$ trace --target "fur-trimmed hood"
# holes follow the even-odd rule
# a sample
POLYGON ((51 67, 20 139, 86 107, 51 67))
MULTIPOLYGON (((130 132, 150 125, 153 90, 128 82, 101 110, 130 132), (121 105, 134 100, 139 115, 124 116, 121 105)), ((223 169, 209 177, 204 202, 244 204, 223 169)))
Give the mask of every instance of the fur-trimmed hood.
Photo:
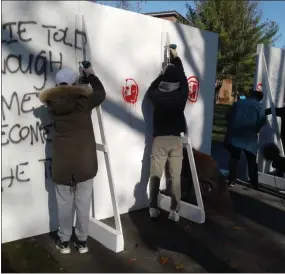
POLYGON ((58 86, 51 88, 47 89, 39 93, 38 97, 40 101, 44 104, 47 104, 48 101, 53 101, 59 98, 64 98, 62 97, 71 98, 78 98, 82 96, 85 97, 89 97, 92 93, 92 89, 87 85, 76 85, 72 86, 68 85, 60 85, 62 86, 58 86))
POLYGON ((43 91, 39 93, 38 97, 40 101, 48 106, 54 116, 68 115, 68 114, 72 113, 75 109, 79 107, 83 97, 89 97, 92 93, 92 89, 86 85, 76 85, 72 86, 68 85, 60 85, 62 86, 57 86, 43 91))

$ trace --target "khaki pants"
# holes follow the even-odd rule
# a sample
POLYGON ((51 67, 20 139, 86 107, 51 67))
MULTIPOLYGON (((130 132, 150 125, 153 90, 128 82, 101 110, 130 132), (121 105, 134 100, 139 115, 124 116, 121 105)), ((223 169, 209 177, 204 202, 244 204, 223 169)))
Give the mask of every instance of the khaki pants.
POLYGON ((169 164, 169 173, 171 184, 172 191, 171 204, 171 210, 176 210, 178 213, 180 208, 181 190, 181 186, 180 179, 182 167, 183 154, 183 150, 182 141, 181 137, 175 136, 159 136, 154 138, 152 149, 151 159, 150 174, 150 202, 149 204, 150 208, 157 208, 157 201, 159 192, 160 180, 163 174, 163 173, 167 160, 169 164))

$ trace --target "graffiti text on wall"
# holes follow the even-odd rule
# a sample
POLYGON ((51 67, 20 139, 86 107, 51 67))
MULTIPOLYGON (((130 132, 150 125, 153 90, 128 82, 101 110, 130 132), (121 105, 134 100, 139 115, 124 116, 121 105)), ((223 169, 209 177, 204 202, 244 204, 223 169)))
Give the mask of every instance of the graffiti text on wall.
MULTIPOLYGON (((53 126, 52 122, 42 118, 43 114, 35 115, 35 110, 39 108, 38 92, 46 88, 49 77, 63 67, 65 58, 70 59, 68 55, 68 49, 82 51, 87 42, 87 37, 85 33, 78 29, 53 25, 41 24, 35 21, 24 21, 6 22, 2 23, 2 47, 6 50, 2 59, 2 67, 1 71, 3 78, 7 75, 13 75, 13 80, 3 86, 3 91, 1 97, 1 113, 2 123, 1 127, 2 147, 10 150, 10 146, 21 145, 27 145, 31 148, 25 146, 25 150, 29 151, 34 149, 38 150, 39 146, 33 146, 38 143, 46 146, 51 140, 51 134, 53 126), (29 78, 24 78, 22 84, 17 81, 16 74, 22 74, 29 78), (58 45, 62 46, 62 52, 58 50, 58 45), (38 33, 41 37, 39 40, 38 33), (29 75, 36 78, 28 77, 29 75)), ((51 163, 52 159, 47 156, 37 156, 41 159, 37 159, 32 160, 28 159, 23 161, 18 159, 17 153, 13 152, 12 159, 16 159, 17 164, 9 164, 9 166, 7 161, 2 171, 2 191, 6 187, 11 187, 17 183, 27 183, 32 182, 32 175, 28 173, 32 165, 32 170, 37 170, 36 164, 43 165, 45 172, 44 176, 46 180, 51 180, 51 163)), ((6 154, 9 150, 5 150, 3 154, 3 161, 6 154)), ((38 155, 37 150, 34 155, 38 155)))
MULTIPOLYGON (((64 28, 59 28, 53 25, 41 25, 34 21, 19 21, 17 22, 10 22, 2 24, 2 37, 5 38, 1 40, 2 44, 10 45, 19 42, 23 43, 22 48, 29 47, 29 43, 35 41, 29 32, 29 27, 40 27, 46 34, 46 38, 45 40, 47 47, 51 48, 53 46, 57 43, 62 43, 66 46, 74 48, 76 50, 83 50, 81 44, 86 45, 87 39, 86 33, 77 29, 71 31, 68 27, 64 28), (67 37, 71 37, 69 42, 67 37)), ((45 50, 43 49, 37 53, 32 53, 26 50, 28 54, 23 54, 23 50, 18 54, 9 53, 2 61, 2 74, 6 74, 8 72, 13 74, 19 72, 26 74, 35 74, 39 76, 43 76, 43 82, 41 86, 33 86, 38 91, 44 89, 46 84, 48 71, 53 72, 58 69, 61 69, 63 62, 62 52, 54 53, 50 50, 45 50)))
MULTIPOLYGON (((22 162, 17 164, 4 172, 3 172, 1 180, 2 186, 2 192, 3 190, 3 184, 5 188, 6 186, 10 188, 15 184, 13 183, 25 183, 30 181, 31 180, 28 174, 28 170, 30 165, 32 164, 27 161, 26 162, 22 162)), ((52 159, 50 158, 47 158, 43 159, 39 159, 38 162, 43 164, 44 165, 45 173, 44 175, 46 180, 51 180, 51 163, 52 159)))

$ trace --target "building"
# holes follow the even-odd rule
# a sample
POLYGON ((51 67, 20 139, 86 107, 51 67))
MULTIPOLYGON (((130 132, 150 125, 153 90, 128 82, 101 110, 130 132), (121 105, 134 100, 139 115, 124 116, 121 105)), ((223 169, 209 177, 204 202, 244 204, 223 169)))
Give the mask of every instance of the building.
POLYGON ((232 104, 235 100, 235 99, 232 93, 232 80, 230 79, 224 79, 222 82, 221 86, 218 92, 216 100, 216 103, 221 104, 232 104))
POLYGON ((164 11, 160 12, 154 12, 148 13, 144 13, 142 14, 152 16, 154 17, 163 19, 168 20, 174 22, 185 24, 187 24, 189 21, 183 16, 179 13, 175 11, 164 11))

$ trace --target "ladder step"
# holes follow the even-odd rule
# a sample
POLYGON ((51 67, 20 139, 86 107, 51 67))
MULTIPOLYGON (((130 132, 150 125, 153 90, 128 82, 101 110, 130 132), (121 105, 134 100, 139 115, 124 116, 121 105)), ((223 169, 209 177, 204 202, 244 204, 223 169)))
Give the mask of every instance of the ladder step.
POLYGON ((108 153, 108 149, 106 145, 96 143, 96 148, 98 151, 102 151, 103 152, 108 153))

